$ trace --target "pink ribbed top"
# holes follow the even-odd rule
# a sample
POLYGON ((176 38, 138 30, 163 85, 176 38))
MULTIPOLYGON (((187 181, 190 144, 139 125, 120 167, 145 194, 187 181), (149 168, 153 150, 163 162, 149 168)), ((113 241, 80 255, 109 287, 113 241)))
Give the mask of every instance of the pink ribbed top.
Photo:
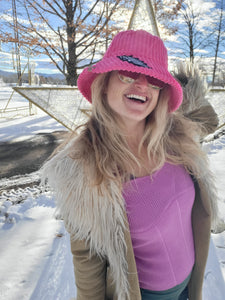
POLYGON ((166 163, 160 170, 153 174, 152 179, 148 176, 134 179, 124 185, 123 195, 126 203, 126 207, 134 252, 138 272, 140 287, 146 289, 157 291, 167 290, 183 282, 190 273, 194 264, 194 247, 191 220, 191 213, 195 195, 194 185, 191 178, 184 168, 166 163))

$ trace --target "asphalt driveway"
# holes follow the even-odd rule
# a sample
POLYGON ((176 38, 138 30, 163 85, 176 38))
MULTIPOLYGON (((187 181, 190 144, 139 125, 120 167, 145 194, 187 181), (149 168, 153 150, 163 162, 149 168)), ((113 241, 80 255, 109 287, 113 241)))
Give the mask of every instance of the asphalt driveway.
POLYGON ((59 144, 65 140, 68 135, 68 131, 57 131, 50 133, 40 133, 28 139, 22 141, 18 141, 0 142, 0 179, 18 175, 28 174, 36 171, 40 168, 43 163, 52 153, 59 144))

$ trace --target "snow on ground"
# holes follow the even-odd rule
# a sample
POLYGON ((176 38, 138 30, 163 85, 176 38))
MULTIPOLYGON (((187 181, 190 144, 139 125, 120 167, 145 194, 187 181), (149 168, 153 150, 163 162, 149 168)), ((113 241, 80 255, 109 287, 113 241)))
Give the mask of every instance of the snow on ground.
POLYGON ((28 198, 22 203, 14 205, 9 201, 5 201, 1 207, 0 230, 0 299, 5 299, 9 300, 18 299, 22 300, 29 299, 35 300, 38 299, 55 299, 70 299, 70 296, 75 295, 74 277, 72 267, 72 261, 69 242, 69 237, 64 228, 62 221, 57 219, 54 214, 55 208, 52 196, 45 193, 35 198, 28 198))
POLYGON ((15 123, 15 119, 8 120, 6 119, 0 122, 0 141, 3 142, 13 140, 21 140, 26 139, 31 137, 31 135, 34 135, 40 132, 44 133, 56 131, 61 130, 67 130, 64 126, 60 124, 49 116, 43 113, 43 114, 34 115, 30 116, 20 117, 16 119, 16 125, 15 123))
POLYGON ((7 86, 0 87, 0 110, 4 110, 5 108, 9 110, 13 110, 3 115, 3 118, 0 119, 0 142, 8 141, 18 139, 22 140, 30 137, 30 135, 34 135, 40 132, 45 133, 60 130, 66 130, 66 128, 41 110, 39 108, 32 106, 34 108, 31 110, 38 114, 33 115, 29 115, 29 102, 24 98, 17 93, 13 91, 13 89, 7 86), (19 112, 14 111, 13 109, 19 108, 23 107, 25 109, 23 111, 19 112), (21 114, 25 114, 25 116, 21 116, 21 114), (10 97, 12 97, 9 102, 10 97))
MULTIPOLYGON (((76 295, 71 254, 68 234, 65 230, 63 223, 57 216, 55 209, 54 199, 49 191, 41 191, 36 187, 23 189, 13 190, 0 196, 0 299, 15 300, 58 300, 65 300, 70 299, 76 295)), ((205 276, 203 295, 203 300, 225 300, 225 232, 217 234, 212 234, 210 250, 205 276)), ((39 110, 37 115, 0 120, 0 141, 9 141, 13 139, 23 139, 40 132, 49 132, 66 128, 39 110)), ((209 154, 211 168, 216 177, 216 183, 218 188, 220 216, 225 222, 225 193, 224 176, 225 164, 225 135, 218 139, 204 145, 209 154)), ((5 94, 9 95, 9 88, 3 87, 0 97, 1 110, 7 101, 5 94)), ((16 95, 12 106, 23 104, 27 105, 26 100, 16 95)), ((216 105, 219 115, 224 114, 224 100, 222 104, 216 105)), ((221 103, 221 93, 215 102, 221 103)))

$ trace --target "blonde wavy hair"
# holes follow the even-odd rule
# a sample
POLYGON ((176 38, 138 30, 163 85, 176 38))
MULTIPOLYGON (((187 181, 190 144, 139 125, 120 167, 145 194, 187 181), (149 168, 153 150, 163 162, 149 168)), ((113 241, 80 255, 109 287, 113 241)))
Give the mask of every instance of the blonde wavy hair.
MULTIPOLYGON (((107 186, 109 180, 113 180, 122 188, 123 182, 129 180, 131 174, 130 170, 140 165, 138 159, 134 156, 129 148, 125 137, 121 130, 119 118, 109 106, 107 101, 105 92, 110 75, 110 73, 105 73, 97 76, 92 85, 92 113, 88 122, 84 125, 82 130, 72 147, 70 154, 71 158, 81 160, 91 181, 95 185, 103 184, 107 186)), ((205 153, 202 150, 198 138, 199 125, 186 118, 180 112, 168 113, 168 103, 169 97, 168 92, 168 88, 164 87, 160 92, 159 99, 156 107, 152 113, 147 117, 144 135, 139 146, 139 154, 144 146, 147 150, 148 159, 154 161, 154 167, 149 170, 150 174, 161 168, 166 161, 177 165, 182 164, 188 172, 196 177, 201 177, 203 171, 200 167, 205 164, 199 163, 202 160, 207 161, 205 153)))

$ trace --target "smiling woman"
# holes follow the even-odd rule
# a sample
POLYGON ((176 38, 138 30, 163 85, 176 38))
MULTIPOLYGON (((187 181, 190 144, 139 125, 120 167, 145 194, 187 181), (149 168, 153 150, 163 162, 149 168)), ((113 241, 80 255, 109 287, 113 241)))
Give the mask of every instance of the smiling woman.
POLYGON ((107 96, 107 100, 108 104, 113 111, 117 114, 129 133, 130 128, 137 128, 141 126, 144 133, 145 121, 146 117, 153 111, 157 103, 159 94, 159 89, 157 89, 149 83, 147 78, 145 75, 139 74, 136 79, 131 77, 135 77, 135 72, 133 76, 130 71, 130 77, 122 75, 119 72, 115 71, 110 74, 108 85, 106 92, 107 96))
POLYGON ((128 30, 116 35, 102 60, 92 67, 84 69, 78 80, 78 87, 87 100, 92 103, 92 114, 78 137, 72 138, 69 143, 45 164, 42 171, 55 191, 58 208, 70 234, 77 290, 77 300, 126 300, 170 299, 177 300, 201 300, 203 279, 209 244, 211 221, 216 219, 215 191, 210 173, 207 168, 207 160, 196 138, 199 129, 198 125, 184 117, 182 113, 177 111, 182 102, 182 87, 168 71, 167 51, 161 39, 143 30, 134 31, 128 30))

